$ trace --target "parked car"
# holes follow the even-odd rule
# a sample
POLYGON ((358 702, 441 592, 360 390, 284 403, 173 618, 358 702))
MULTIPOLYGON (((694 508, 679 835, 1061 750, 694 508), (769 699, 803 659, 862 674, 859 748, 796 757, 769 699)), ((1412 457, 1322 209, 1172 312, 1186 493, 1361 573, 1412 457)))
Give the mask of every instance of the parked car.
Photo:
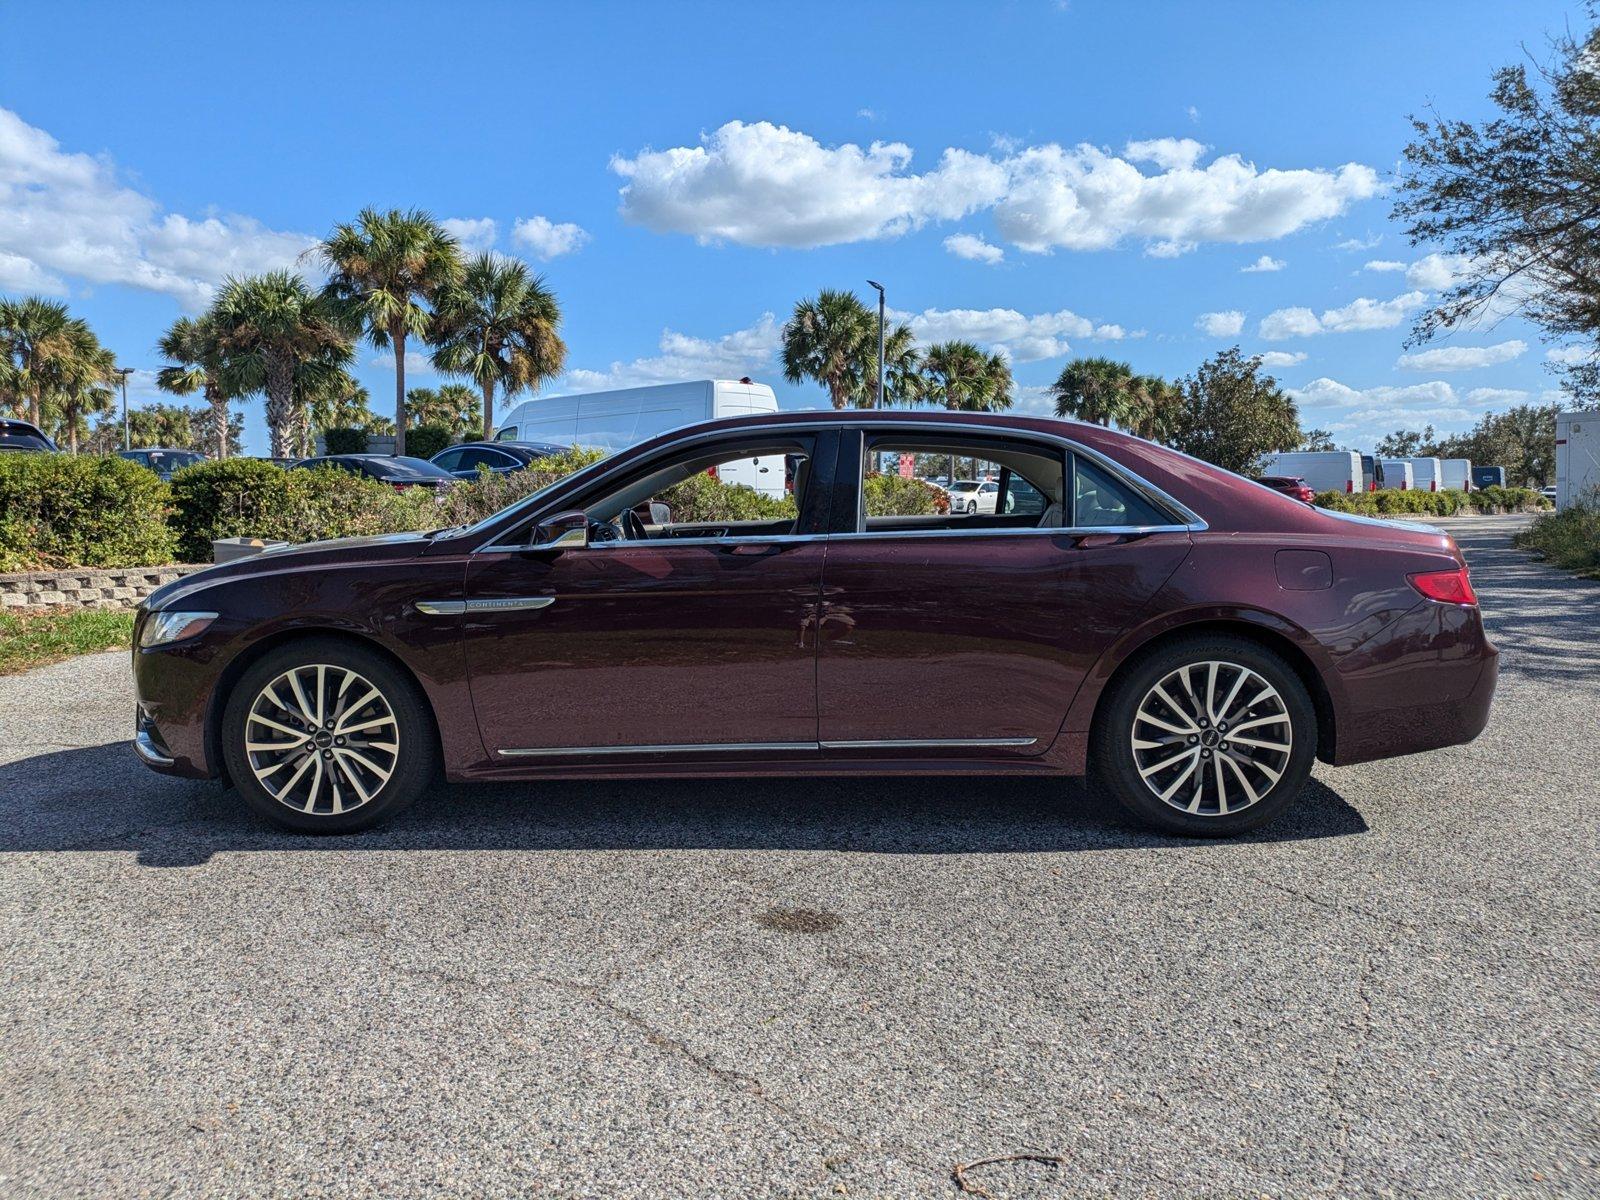
POLYGON ((1093 776, 1134 814, 1165 831, 1200 836, 1232 835, 1262 826, 1294 803, 1316 758, 1342 765, 1471 741, 1485 725, 1498 671, 1460 550, 1440 529, 1314 509, 1183 454, 1094 424, 985 414, 849 411, 758 416, 677 429, 583 469, 468 527, 286 547, 196 573, 157 590, 140 605, 134 625, 135 750, 154 770, 191 778, 225 776, 254 810, 292 830, 340 833, 373 825, 417 799, 440 768, 449 780, 924 773, 1093 776), (1002 498, 1016 475, 1051 501, 1040 514, 890 516, 871 511, 861 469, 878 449, 978 457, 999 464, 1002 498), (690 476, 753 454, 797 456, 794 516, 645 525, 637 510, 690 476), (990 703, 972 704, 974 670, 1002 683, 990 703))
POLYGON ((958 480, 948 488, 952 514, 995 513, 1000 488, 996 481, 958 480))
POLYGON ((153 471, 164 481, 170 481, 174 472, 181 469, 206 460, 206 455, 191 450, 167 448, 141 448, 132 450, 119 451, 118 456, 132 461, 153 471))
POLYGON ((1313 503, 1316 493, 1303 478, 1291 476, 1263 476, 1257 482, 1273 490, 1308 504, 1313 503))
POLYGON ((1555 485, 1547 485, 1539 488, 1539 494, 1544 498, 1554 503, 1557 499, 1558 493, 1558 487, 1555 485))
POLYGON ((1316 491, 1330 491, 1353 493, 1366 488, 1362 456, 1354 451, 1281 452, 1266 455, 1259 468, 1261 475, 1302 477, 1316 491))
POLYGON ((49 453, 58 452, 58 446, 38 427, 21 419, 0 418, 0 452, 40 452, 49 453))
POLYGON ((449 447, 427 460, 457 478, 470 480, 476 478, 482 469, 498 474, 507 474, 524 469, 537 459, 560 453, 569 448, 549 443, 509 441, 497 442, 472 442, 449 447))
POLYGON ((426 460, 407 456, 389 456, 373 454, 349 454, 312 457, 293 463, 291 469, 337 469, 390 485, 397 491, 420 487, 436 489, 453 485, 457 481, 455 476, 426 460))

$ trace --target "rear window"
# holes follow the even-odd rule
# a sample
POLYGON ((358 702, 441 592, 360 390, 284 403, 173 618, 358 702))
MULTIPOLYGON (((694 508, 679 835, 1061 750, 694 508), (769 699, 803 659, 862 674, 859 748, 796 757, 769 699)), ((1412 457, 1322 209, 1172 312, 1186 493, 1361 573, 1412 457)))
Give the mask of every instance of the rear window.
POLYGON ((448 471, 426 460, 405 456, 364 460, 370 471, 384 478, 409 477, 418 477, 453 478, 448 471))
POLYGON ((24 430, 0 428, 0 449, 35 451, 49 451, 51 447, 48 441, 41 436, 24 430))

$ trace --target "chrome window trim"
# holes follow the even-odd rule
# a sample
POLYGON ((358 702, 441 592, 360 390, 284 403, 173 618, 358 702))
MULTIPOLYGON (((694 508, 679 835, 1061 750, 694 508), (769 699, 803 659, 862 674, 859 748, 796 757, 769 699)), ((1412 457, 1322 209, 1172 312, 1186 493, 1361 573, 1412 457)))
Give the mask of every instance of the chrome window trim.
MULTIPOLYGON (((1093 535, 1136 536, 1159 533, 1184 533, 1196 531, 1196 527, 1188 525, 1051 527, 1047 528, 992 528, 911 530, 873 530, 834 533, 728 538, 669 538, 640 541, 617 540, 570 548, 567 552, 589 553, 623 549, 638 550, 678 547, 743 546, 770 544, 788 544, 834 540, 877 538, 954 538, 1047 536, 1052 537, 1079 537, 1093 535)), ((513 545, 485 547, 477 553, 488 554, 536 552, 552 548, 549 544, 531 546, 513 545)))
MULTIPOLYGON (((1140 492, 1147 499, 1180 519, 1171 526, 1137 527, 1089 527, 1076 530, 1084 533, 1203 531, 1209 528, 1207 521, 1169 494, 1101 452, 1059 434, 1011 427, 937 421, 893 421, 877 425, 825 419, 754 427, 758 430, 813 432, 821 430, 858 431, 865 437, 870 432, 895 432, 909 430, 1027 440, 1041 440, 1085 456, 1140 492)), ((720 429, 687 434, 661 446, 656 453, 663 454, 700 442, 719 440, 740 435, 738 429, 720 429)), ((497 546, 499 535, 494 535, 471 553, 537 550, 531 545, 497 546)), ((607 456, 566 478, 571 481, 592 473, 598 476, 614 456, 607 456)), ((835 534, 781 535, 807 539, 876 535, 871 531, 856 531, 835 534)), ((526 514, 516 512, 518 506, 531 506, 538 493, 506 512, 513 526, 525 515, 537 515, 538 509, 526 514)), ((710 540, 723 544, 767 540, 771 538, 723 538, 710 540)), ((1070 533, 1070 528, 1013 532, 1070 533)), ((963 535, 969 531, 932 531, 947 535, 963 535)), ((684 543, 700 539, 681 539, 684 543)))
POLYGON ((788 742, 657 744, 569 747, 502 748, 496 753, 503 757, 564 757, 704 753, 787 752, 853 749, 945 749, 1025 747, 1036 744, 1037 738, 1008 738, 906 739, 833 740, 788 742))

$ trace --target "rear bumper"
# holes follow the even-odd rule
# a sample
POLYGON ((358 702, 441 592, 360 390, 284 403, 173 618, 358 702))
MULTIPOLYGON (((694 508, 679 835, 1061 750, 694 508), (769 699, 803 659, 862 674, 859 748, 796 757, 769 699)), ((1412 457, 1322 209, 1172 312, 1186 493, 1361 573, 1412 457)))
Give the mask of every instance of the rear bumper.
POLYGON ((1497 682, 1499 651, 1487 641, 1478 609, 1425 601, 1388 631, 1338 665, 1349 703, 1338 718, 1332 762, 1341 766, 1472 742, 1487 725, 1497 682))

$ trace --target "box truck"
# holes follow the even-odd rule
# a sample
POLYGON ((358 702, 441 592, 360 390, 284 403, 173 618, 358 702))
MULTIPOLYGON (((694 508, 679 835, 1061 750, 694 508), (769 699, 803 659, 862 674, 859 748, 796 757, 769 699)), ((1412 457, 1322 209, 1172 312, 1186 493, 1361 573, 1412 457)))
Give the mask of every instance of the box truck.
POLYGON ((1555 442, 1556 460, 1556 506, 1559 511, 1580 503, 1600 505, 1600 410, 1557 413, 1555 442))
MULTIPOLYGON (((745 378, 737 381, 701 380, 588 393, 541 397, 521 402, 507 414, 495 435, 495 441, 531 441, 599 449, 609 455, 672 429, 716 418, 778 411, 772 387, 745 378)), ((722 482, 746 485, 777 499, 785 494, 786 461, 781 454, 720 465, 717 476, 722 482)))

